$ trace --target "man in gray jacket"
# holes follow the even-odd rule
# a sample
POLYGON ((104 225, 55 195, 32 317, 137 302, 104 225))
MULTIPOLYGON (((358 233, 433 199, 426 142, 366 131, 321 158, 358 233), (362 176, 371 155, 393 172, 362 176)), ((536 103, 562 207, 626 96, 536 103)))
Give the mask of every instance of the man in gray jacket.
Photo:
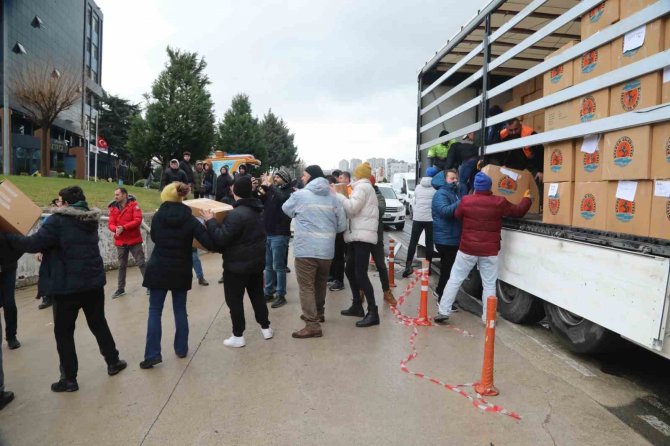
POLYGON ((322 337, 320 322, 325 322, 324 311, 328 277, 331 262, 334 256, 335 236, 346 229, 346 216, 343 208, 331 190, 321 168, 317 165, 311 165, 306 168, 302 177, 305 187, 292 194, 282 207, 283 212, 295 221, 294 245, 295 265, 303 314, 300 318, 305 321, 306 327, 291 334, 295 339, 322 337))

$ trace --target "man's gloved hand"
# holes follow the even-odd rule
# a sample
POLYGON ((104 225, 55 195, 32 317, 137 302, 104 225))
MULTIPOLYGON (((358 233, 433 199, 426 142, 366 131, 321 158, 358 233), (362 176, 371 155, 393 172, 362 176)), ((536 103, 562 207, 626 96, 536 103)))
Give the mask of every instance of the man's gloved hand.
POLYGON ((524 194, 524 198, 527 198, 532 199, 532 195, 531 194, 530 189, 527 189, 524 194))

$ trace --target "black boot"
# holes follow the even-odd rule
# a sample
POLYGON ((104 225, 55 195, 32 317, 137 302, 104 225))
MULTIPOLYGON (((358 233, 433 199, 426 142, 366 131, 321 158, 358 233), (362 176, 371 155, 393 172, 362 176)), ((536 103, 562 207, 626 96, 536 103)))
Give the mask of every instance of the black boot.
POLYGON ((412 274, 413 270, 411 266, 411 261, 406 267, 402 274, 402 277, 405 278, 409 277, 412 274))
POLYGON ((52 303, 51 297, 45 296, 43 297, 42 298, 42 304, 41 302, 38 306, 38 309, 44 309, 49 307, 53 304, 52 303))
POLYGON ((350 308, 341 311, 341 315, 348 316, 363 317, 365 314, 365 312, 360 300, 355 300, 357 301, 353 302, 350 308))
POLYGON ((278 308, 288 303, 285 297, 286 296, 276 296, 276 298, 275 302, 271 304, 271 308, 278 308))
POLYGON ((78 384, 76 380, 65 379, 61 378, 58 382, 52 384, 50 389, 54 392, 73 392, 79 390, 78 384))
POLYGON ((356 327, 368 327, 381 324, 378 313, 378 309, 375 305, 375 307, 368 307, 368 312, 362 320, 356 322, 356 327))

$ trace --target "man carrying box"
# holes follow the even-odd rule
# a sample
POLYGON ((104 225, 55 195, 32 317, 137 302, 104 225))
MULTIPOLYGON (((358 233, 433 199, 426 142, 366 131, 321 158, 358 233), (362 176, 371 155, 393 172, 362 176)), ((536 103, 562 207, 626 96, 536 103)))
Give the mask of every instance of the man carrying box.
MULTIPOLYGON (((534 146, 527 146, 520 149, 509 151, 501 154, 498 158, 500 165, 513 169, 520 170, 528 169, 532 174, 539 186, 543 181, 544 155, 544 148, 541 144, 534 146)), ((521 124, 518 118, 514 118, 507 122, 506 127, 500 131, 500 142, 503 142, 533 135, 537 133, 532 128, 521 124)))

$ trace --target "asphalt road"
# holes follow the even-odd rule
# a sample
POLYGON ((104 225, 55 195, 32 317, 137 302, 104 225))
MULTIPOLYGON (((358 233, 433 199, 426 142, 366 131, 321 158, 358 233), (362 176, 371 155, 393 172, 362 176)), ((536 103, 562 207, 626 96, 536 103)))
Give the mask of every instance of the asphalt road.
MULTIPOLYGON (((615 352, 589 356, 571 353, 551 332, 543 320, 540 324, 514 326, 519 336, 536 344, 543 350, 561 359, 583 374, 583 384, 588 394, 633 429, 655 445, 670 444, 670 365, 670 361, 630 342, 622 339, 615 352), (612 404, 608 397, 593 391, 593 387, 586 383, 596 380, 601 380, 610 384, 608 388, 628 396, 628 404, 612 404)), ((396 258, 396 263, 404 268, 412 227, 412 221, 408 219, 402 232, 388 227, 385 233, 386 239, 392 238, 401 243, 402 247, 396 258)), ((481 313, 481 302, 461 293, 457 302, 468 311, 481 313)), ((432 274, 432 285, 436 284, 438 274, 432 274)), ((423 248, 419 248, 419 255, 424 256, 423 248)), ((439 261, 433 268, 439 270, 439 261)))

